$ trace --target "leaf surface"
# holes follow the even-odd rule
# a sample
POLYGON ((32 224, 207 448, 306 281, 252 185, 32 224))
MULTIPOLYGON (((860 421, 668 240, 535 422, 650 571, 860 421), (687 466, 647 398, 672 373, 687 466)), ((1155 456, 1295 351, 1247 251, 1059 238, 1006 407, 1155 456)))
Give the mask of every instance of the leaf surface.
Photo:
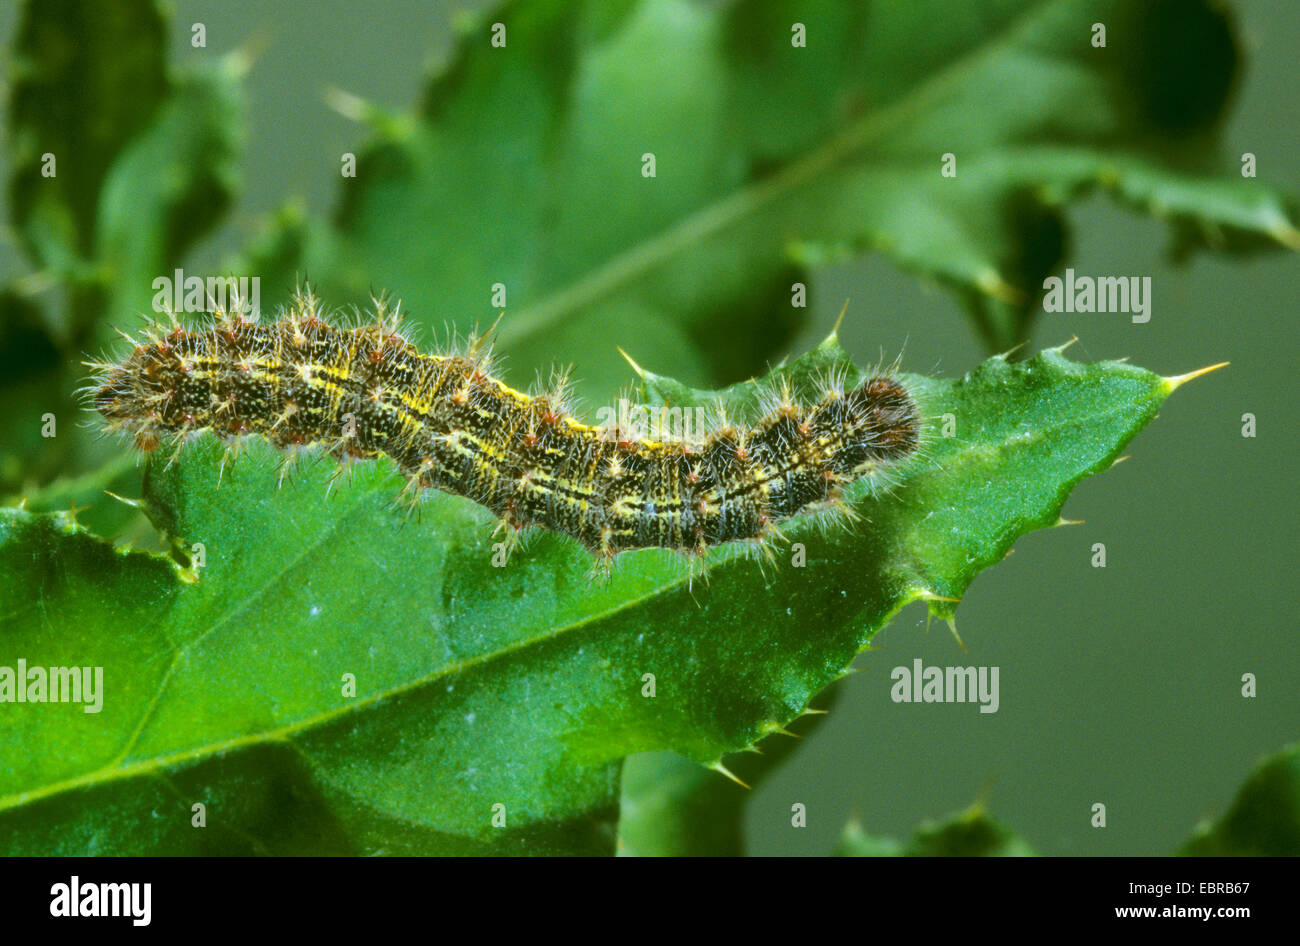
MULTIPOLYGON (((0 834, 15 853, 132 852, 613 852, 621 759, 634 752, 670 750, 706 764, 748 747, 802 713, 899 608, 921 598, 945 618, 979 571, 1001 560, 1019 535, 1057 523, 1065 497, 1080 479, 1105 469, 1179 383, 1119 362, 1080 364, 1051 349, 1021 364, 994 357, 955 382, 903 374, 926 417, 925 449, 882 492, 861 480, 850 493, 860 524, 824 532, 806 516, 783 525, 788 539, 805 545, 806 566, 796 568, 784 547, 765 568, 733 547, 713 551, 708 582, 693 581, 675 556, 655 549, 627 554, 608 583, 588 583, 589 554, 566 537, 538 532, 502 567, 494 567, 490 515, 467 500, 433 491, 409 522, 393 504, 402 481, 385 462, 360 465, 330 489, 334 462, 306 460, 278 490, 277 455, 258 441, 222 469, 222 446, 208 435, 145 475, 145 500, 155 525, 174 539, 175 559, 110 549, 66 516, 5 510, 0 538, 0 665, 104 667, 104 704, 97 714, 69 704, 0 703, 0 834), (207 805, 207 830, 190 828, 193 804, 207 805), (656 676, 655 697, 642 696, 646 673, 656 676), (301 818, 279 818, 287 798, 301 818)), ((779 371, 798 391, 832 368, 859 376, 833 338, 779 371)), ((647 373, 645 399, 692 406, 707 395, 647 373)), ((717 394, 735 415, 753 403, 758 385, 749 382, 717 394)))
POLYGON ((465 329, 495 317, 494 286, 507 289, 501 341, 523 376, 582 354, 587 392, 607 396, 622 378, 615 343, 696 384, 719 384, 757 373, 786 346, 804 311, 790 307, 792 286, 825 265, 873 250, 955 291, 993 351, 1022 341, 1041 306, 1044 279, 1066 260, 1065 206, 1100 188, 1136 211, 1169 220, 1179 253, 1205 244, 1228 250, 1300 244, 1293 206, 1220 152, 1216 139, 1240 62, 1230 16, 1209 0, 989 0, 847 4, 772 1, 713 6, 682 0, 646 0, 618 5, 547 2, 518 5, 465 28, 452 63, 432 78, 418 114, 392 113, 347 99, 342 107, 370 126, 355 180, 344 180, 339 212, 330 223, 286 212, 241 264, 265 276, 267 298, 284 297, 306 272, 327 297, 362 304, 375 286, 400 294, 418 319, 439 329, 448 320, 465 329), (490 44, 493 20, 507 27, 505 48, 490 44), (1107 45, 1093 46, 1093 23, 1107 25, 1107 45), (794 23, 805 27, 807 46, 795 46, 794 23))
POLYGON ((1198 827, 1179 853, 1186 856, 1257 856, 1290 857, 1300 856, 1300 744, 1292 744, 1260 761, 1238 791, 1229 810, 1217 819, 1208 819, 1198 827))
POLYGON ((865 857, 907 856, 912 857, 1015 857, 1034 856, 1034 850, 1019 836, 977 804, 966 810, 943 819, 923 822, 911 839, 904 843, 888 838, 868 835, 857 820, 848 823, 834 852, 840 856, 865 857))
POLYGON ((241 79, 246 64, 239 54, 194 70, 174 73, 167 69, 167 17, 155 0, 101 4, 45 0, 25 4, 15 38, 9 113, 12 153, 9 187, 12 224, 33 271, 0 287, 0 340, 6 353, 0 411, 18 420, 0 448, 0 493, 31 492, 36 485, 101 466, 108 458, 93 439, 71 435, 80 411, 72 392, 83 381, 85 353, 102 351, 120 328, 137 328, 141 314, 152 311, 158 277, 172 279, 186 252, 221 219, 238 187, 243 130, 241 79), (46 414, 55 415, 60 426, 58 437, 41 434, 46 414))

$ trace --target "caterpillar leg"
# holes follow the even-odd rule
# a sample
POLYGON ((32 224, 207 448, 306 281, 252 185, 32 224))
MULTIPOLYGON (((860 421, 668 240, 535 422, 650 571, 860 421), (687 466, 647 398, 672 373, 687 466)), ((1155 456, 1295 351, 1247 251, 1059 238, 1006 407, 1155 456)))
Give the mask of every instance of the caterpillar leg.
POLYGON ((609 583, 612 578, 615 566, 616 552, 611 551, 598 552, 593 555, 591 564, 585 576, 588 586, 604 585, 609 583))

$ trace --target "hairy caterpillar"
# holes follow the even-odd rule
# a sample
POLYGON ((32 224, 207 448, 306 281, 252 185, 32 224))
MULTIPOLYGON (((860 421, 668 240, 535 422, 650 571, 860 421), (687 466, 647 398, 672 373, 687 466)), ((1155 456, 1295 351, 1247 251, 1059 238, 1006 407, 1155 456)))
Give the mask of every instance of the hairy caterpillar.
POLYGON ((205 328, 153 326, 122 360, 88 363, 99 372, 87 392, 110 430, 126 431, 143 452, 209 429, 225 440, 258 434, 283 450, 319 445, 339 459, 390 457, 415 491, 437 489, 469 498, 493 511, 511 531, 534 525, 570 536, 605 561, 625 550, 656 547, 701 554, 716 544, 763 539, 777 531, 777 522, 814 508, 835 508, 846 484, 905 459, 918 447, 921 418, 915 401, 898 381, 881 373, 847 390, 835 376, 822 379, 817 398, 802 404, 786 388, 770 391, 761 417, 745 427, 720 422, 691 440, 649 440, 581 423, 570 414, 562 381, 553 392, 529 396, 494 378, 490 351, 482 340, 444 354, 423 354, 408 341, 382 302, 370 324, 342 328, 323 317, 316 297, 300 293, 275 322, 222 314, 205 328))

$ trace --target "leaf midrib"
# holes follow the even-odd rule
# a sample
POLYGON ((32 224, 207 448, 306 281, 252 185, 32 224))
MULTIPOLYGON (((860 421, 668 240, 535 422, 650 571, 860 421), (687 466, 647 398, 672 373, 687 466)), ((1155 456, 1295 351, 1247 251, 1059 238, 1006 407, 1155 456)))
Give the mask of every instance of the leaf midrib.
MULTIPOLYGON (((41 788, 0 797, 0 812, 65 792, 143 775, 152 775, 190 761, 199 761, 237 749, 268 743, 290 743, 292 737, 304 731, 328 724, 388 699, 401 696, 437 682, 444 677, 462 672, 595 624, 679 587, 685 579, 673 579, 638 597, 622 601, 615 606, 500 648, 442 666, 432 672, 384 690, 375 691, 334 709, 313 714, 288 724, 165 754, 152 756, 126 765, 121 764, 140 733, 165 689, 166 676, 126 749, 108 764, 85 774, 62 780, 41 788)), ((209 635, 209 631, 175 653, 168 676, 183 652, 209 635)))
POLYGON ((1047 0, 1027 7, 998 32, 935 75, 879 111, 868 114, 820 146, 789 163, 768 178, 746 186, 698 210, 655 236, 609 259, 566 288, 550 294, 534 306, 527 307, 500 328, 498 337, 502 347, 513 347, 555 325, 569 313, 594 302, 692 246, 734 224, 781 196, 793 191, 880 138, 949 89, 960 84, 981 60, 996 53, 1029 21, 1067 0, 1047 0))

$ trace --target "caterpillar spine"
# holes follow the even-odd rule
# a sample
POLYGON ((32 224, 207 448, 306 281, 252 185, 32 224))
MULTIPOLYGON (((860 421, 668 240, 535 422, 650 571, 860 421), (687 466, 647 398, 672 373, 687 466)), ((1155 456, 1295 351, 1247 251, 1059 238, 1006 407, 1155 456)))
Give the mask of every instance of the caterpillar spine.
POLYGON ((378 300, 373 320, 349 327, 324 316, 314 295, 301 292, 275 321, 222 313, 205 328, 188 328, 177 322, 149 327, 124 358, 90 363, 98 371, 86 393, 110 430, 123 431, 146 453, 209 430, 227 441, 258 434, 283 451, 319 447, 340 460, 391 458, 415 497, 432 488, 463 496, 491 510, 511 534, 532 525, 569 535, 604 562, 627 550, 658 547, 696 555, 729 542, 766 540, 788 518, 820 509, 850 515, 841 498, 846 486, 860 477, 885 475, 919 448, 921 409, 903 384, 887 373, 876 374, 847 390, 840 375, 822 378, 816 398, 801 402, 784 382, 766 392, 760 416, 748 425, 729 423, 722 413, 708 429, 690 438, 650 439, 583 423, 573 416, 564 375, 549 393, 527 394, 496 378, 490 346, 482 338, 437 355, 419 352, 399 326, 400 316, 378 300))

